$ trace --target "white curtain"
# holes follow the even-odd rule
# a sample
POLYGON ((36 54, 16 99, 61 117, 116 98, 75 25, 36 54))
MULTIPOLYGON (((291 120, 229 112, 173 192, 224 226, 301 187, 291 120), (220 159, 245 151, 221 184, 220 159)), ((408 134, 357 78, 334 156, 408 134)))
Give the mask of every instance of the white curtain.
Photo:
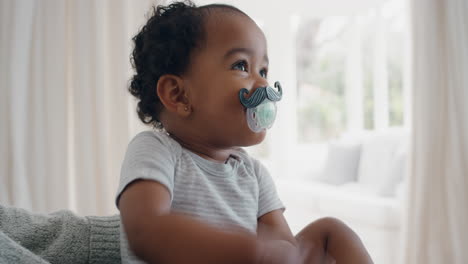
POLYGON ((128 141, 141 127, 136 119, 134 100, 126 90, 131 72, 129 57, 132 45, 131 38, 142 24, 150 5, 150 1, 112 0, 70 0, 66 1, 50 0, 0 0, 0 89, 0 203, 45 212, 67 208, 82 214, 109 214, 115 212, 114 197, 119 178, 120 166, 128 141))
POLYGON ((412 171, 409 184, 407 216, 404 236, 403 263, 411 264, 418 263, 432 264, 451 263, 467 263, 468 259, 468 93, 468 2, 464 0, 441 1, 437 0, 413 0, 412 12, 413 20, 413 92, 413 138, 412 171))

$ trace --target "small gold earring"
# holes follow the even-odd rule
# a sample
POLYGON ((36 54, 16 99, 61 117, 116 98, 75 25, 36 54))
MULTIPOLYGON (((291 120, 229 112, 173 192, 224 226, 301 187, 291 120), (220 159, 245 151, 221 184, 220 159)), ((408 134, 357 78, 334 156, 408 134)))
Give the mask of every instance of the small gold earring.
POLYGON ((185 106, 184 110, 187 111, 189 110, 187 106, 185 106))

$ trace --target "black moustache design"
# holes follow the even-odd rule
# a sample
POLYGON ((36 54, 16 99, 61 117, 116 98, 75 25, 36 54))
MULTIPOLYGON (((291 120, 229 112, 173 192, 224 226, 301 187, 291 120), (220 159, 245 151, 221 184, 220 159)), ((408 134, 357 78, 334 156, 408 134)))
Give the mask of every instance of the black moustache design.
POLYGON ((281 100, 282 96, 282 89, 280 84, 277 80, 274 85, 278 90, 278 91, 269 86, 256 88, 253 94, 246 98, 245 95, 249 95, 249 93, 248 89, 244 88, 241 89, 239 93, 239 97, 241 102, 244 107, 249 108, 253 108, 257 106, 263 102, 265 98, 267 98, 271 101, 275 102, 281 100))

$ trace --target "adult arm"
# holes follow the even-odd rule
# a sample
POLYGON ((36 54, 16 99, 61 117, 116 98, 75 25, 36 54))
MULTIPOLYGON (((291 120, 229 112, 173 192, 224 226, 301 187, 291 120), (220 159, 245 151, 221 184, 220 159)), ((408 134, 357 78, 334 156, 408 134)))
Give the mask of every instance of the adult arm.
POLYGON ((0 243, 0 247, 7 246, 12 247, 12 241, 23 248, 19 252, 26 251, 40 259, 54 263, 91 263, 95 262, 104 263, 120 263, 120 238, 119 234, 120 220, 118 216, 102 217, 81 217, 67 210, 63 210, 48 214, 33 213, 20 208, 10 207, 0 205, 0 232, 10 239, 9 243, 0 243))
POLYGON ((48 264, 50 263, 41 258, 37 255, 28 250, 9 237, 0 230, 0 263, 5 263, 28 264, 48 264))

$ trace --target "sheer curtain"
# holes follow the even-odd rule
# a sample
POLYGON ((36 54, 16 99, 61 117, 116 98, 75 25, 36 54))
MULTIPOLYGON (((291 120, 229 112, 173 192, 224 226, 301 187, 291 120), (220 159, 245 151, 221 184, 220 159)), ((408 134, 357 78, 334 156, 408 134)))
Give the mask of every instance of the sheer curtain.
POLYGON ((0 0, 0 57, 0 119, 0 203, 45 212, 67 208, 82 214, 109 214, 115 212, 114 197, 119 177, 120 165, 129 139, 141 128, 136 119, 134 103, 126 89, 131 72, 129 60, 131 49, 131 38, 142 23, 150 6, 150 1, 112 0, 70 0, 66 1, 46 0, 0 0))
POLYGON ((468 2, 464 0, 441 1, 437 0, 413 0, 413 87, 413 141, 412 171, 409 186, 409 199, 404 236, 403 263, 411 264, 416 263, 436 264, 443 263, 465 263, 468 259, 468 107, 468 2))

